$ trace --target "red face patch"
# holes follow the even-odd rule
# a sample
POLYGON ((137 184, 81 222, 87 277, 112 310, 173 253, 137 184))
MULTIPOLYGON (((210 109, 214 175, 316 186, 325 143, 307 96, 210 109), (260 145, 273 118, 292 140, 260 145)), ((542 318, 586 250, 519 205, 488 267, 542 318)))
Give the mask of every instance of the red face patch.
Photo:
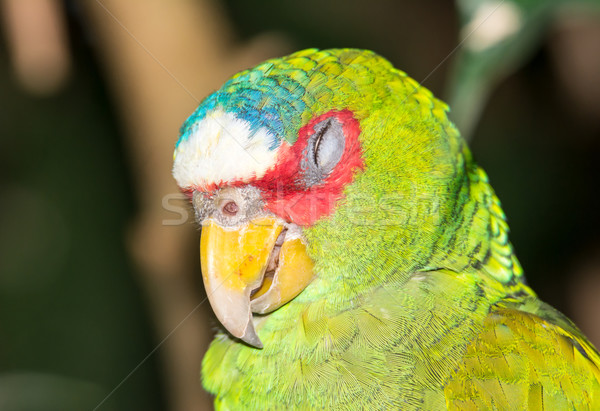
POLYGON ((332 214, 338 202, 343 196, 343 188, 352 181, 356 172, 365 168, 359 139, 360 127, 352 112, 348 110, 339 111, 333 110, 313 119, 299 130, 298 141, 293 145, 282 144, 277 165, 262 178, 251 184, 261 190, 267 209, 286 220, 302 226, 312 225, 321 218, 332 214))

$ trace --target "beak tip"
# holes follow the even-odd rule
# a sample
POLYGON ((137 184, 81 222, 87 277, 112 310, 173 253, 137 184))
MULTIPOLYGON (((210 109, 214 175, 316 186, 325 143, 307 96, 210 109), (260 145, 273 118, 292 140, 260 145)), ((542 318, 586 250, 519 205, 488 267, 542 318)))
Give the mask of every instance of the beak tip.
POLYGON ((263 349, 263 345, 261 341, 257 338, 256 340, 249 341, 245 339, 243 340, 252 346, 258 349, 263 349))
POLYGON ((256 348, 262 349, 263 345, 254 328, 251 322, 250 322, 247 329, 243 336, 240 337, 241 340, 252 346, 256 348))

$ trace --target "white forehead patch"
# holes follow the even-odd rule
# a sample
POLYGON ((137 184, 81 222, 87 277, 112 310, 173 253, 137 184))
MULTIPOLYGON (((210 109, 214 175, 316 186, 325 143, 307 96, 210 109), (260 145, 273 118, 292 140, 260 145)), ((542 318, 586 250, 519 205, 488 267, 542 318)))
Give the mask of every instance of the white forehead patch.
POLYGON ((275 137, 267 129, 263 128, 252 131, 250 123, 220 109, 216 109, 207 114, 195 127, 185 140, 181 141, 175 150, 174 157, 173 175, 179 186, 183 188, 187 188, 233 181, 247 181, 264 176, 267 170, 274 166, 277 152, 277 148, 269 149, 275 137))

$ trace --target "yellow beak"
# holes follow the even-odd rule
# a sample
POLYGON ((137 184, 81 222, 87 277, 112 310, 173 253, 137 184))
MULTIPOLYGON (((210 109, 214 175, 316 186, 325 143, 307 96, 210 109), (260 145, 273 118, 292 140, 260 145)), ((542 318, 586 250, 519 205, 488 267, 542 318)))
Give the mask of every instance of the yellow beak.
POLYGON ((306 252, 306 246, 302 237, 296 233, 290 232, 283 222, 273 217, 261 217, 234 228, 223 227, 211 219, 202 226, 200 249, 203 280, 210 303, 218 319, 232 335, 258 348, 262 348, 262 344, 256 333, 252 320, 252 312, 263 314, 273 311, 291 300, 309 284, 313 277, 313 264, 306 252))

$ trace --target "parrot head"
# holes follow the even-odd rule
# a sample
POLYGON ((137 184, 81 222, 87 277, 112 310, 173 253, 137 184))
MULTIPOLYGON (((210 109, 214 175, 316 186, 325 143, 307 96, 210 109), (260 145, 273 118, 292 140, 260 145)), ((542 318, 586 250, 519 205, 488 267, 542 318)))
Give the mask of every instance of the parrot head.
POLYGON ((449 254, 450 245, 461 256, 466 254, 460 247, 477 250, 477 238, 464 244, 450 244, 444 233, 461 225, 459 192, 468 191, 467 165, 470 154, 446 115, 447 106, 374 52, 351 49, 320 50, 311 49, 268 61, 234 76, 217 91, 205 99, 183 125, 175 150, 173 174, 180 187, 189 194, 201 229, 200 251, 203 281, 214 313, 230 334, 256 347, 263 347, 253 321, 253 313, 267 316, 294 299, 321 298, 334 304, 349 303, 362 292, 390 280, 403 281, 405 274, 443 264, 447 266, 469 264, 449 254))

